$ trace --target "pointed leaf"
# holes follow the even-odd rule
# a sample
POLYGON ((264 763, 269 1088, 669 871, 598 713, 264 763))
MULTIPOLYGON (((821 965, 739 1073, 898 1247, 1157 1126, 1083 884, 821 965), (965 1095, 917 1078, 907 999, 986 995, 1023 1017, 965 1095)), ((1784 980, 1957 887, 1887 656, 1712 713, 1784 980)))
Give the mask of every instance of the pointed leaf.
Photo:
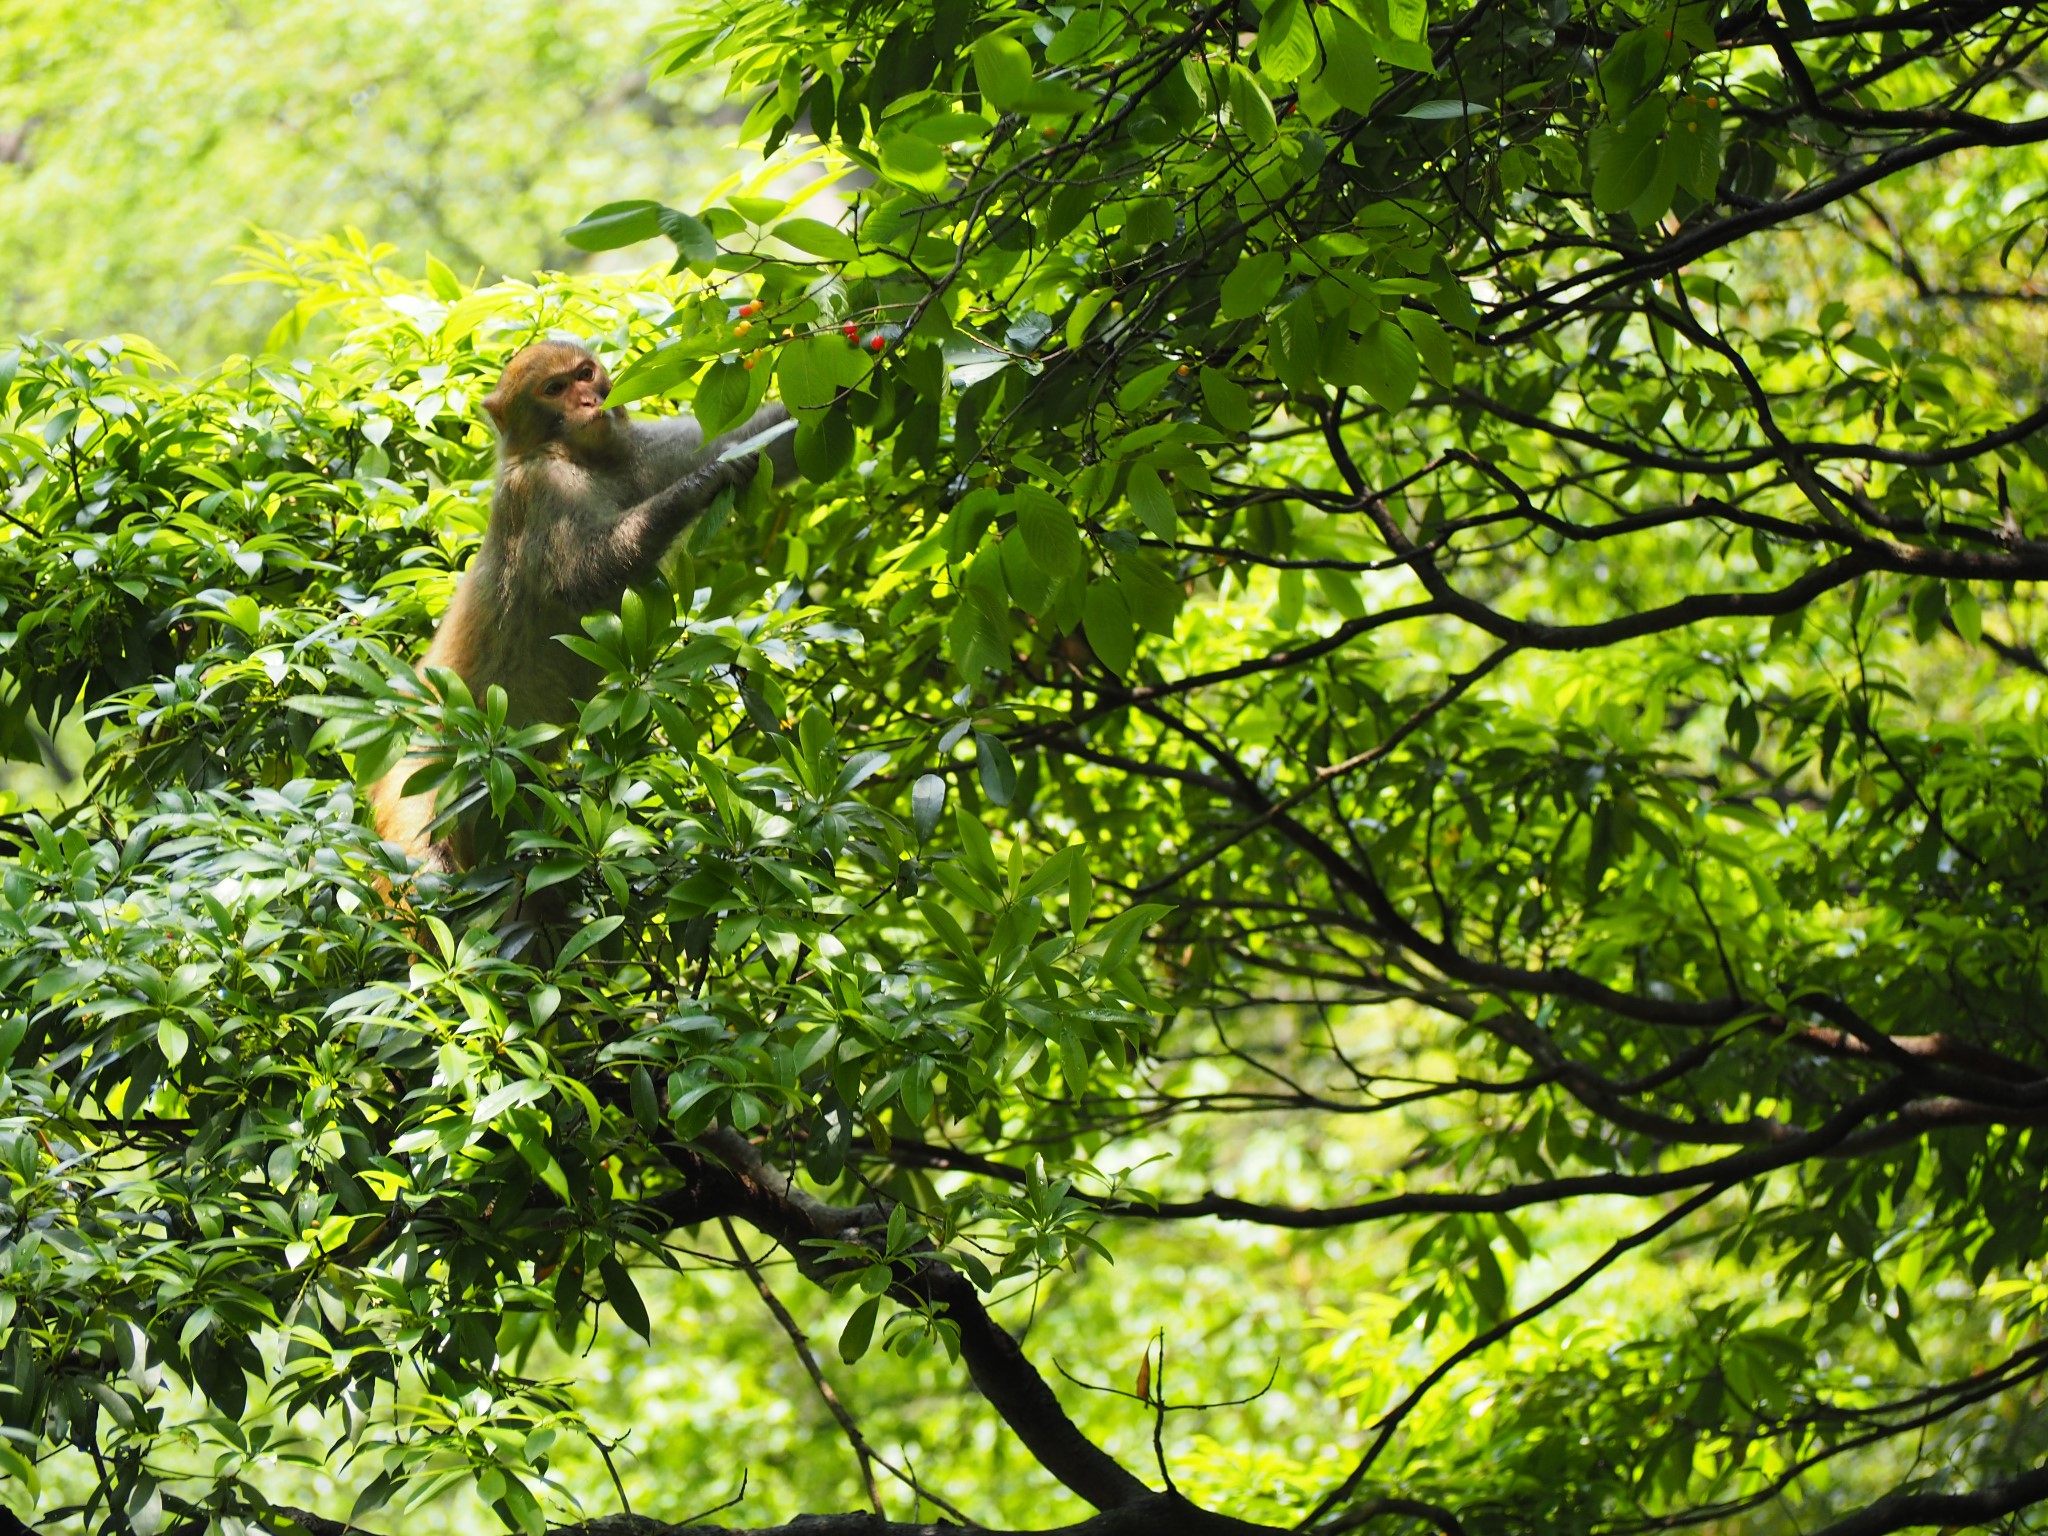
POLYGON ((1221 370, 1204 365, 1200 370, 1199 383, 1204 403, 1212 419, 1226 432, 1241 433, 1250 430, 1253 419, 1249 401, 1244 389, 1221 370))
POLYGON ((913 825, 920 840, 928 838, 935 828, 942 812, 947 794, 947 781, 938 774, 927 773, 920 776, 914 783, 911 796, 913 825))
POLYGON ((1385 74, 1367 33, 1357 22, 1334 6, 1325 7, 1318 20, 1325 61, 1317 82, 1342 106, 1361 115, 1372 110, 1385 86, 1385 74))
POLYGON ((978 89, 984 98, 1000 112, 1022 111, 1033 77, 1031 61, 1025 48, 1012 37, 989 34, 977 39, 971 49, 978 89))
POLYGON ((974 735, 981 784, 984 793, 991 802, 1000 807, 1010 806, 1017 784, 1017 769, 1003 741, 993 734, 976 731, 974 735))
POLYGON ((1382 319, 1373 323, 1360 337, 1356 351, 1363 375, 1364 386, 1375 401, 1391 412, 1404 407, 1412 396, 1419 377, 1420 357, 1414 342, 1402 327, 1390 320, 1382 319))
POLYGON ((1088 587, 1085 598, 1083 623, 1087 639, 1096 656, 1107 668, 1121 677, 1127 674, 1135 652, 1135 633, 1129 610, 1121 591, 1114 583, 1099 580, 1088 587))
POLYGON ((1086 549, 1071 513, 1047 493, 1025 488, 1016 494, 1017 531, 1034 563, 1049 575, 1063 577, 1074 574, 1082 568, 1086 557, 1086 549))
POLYGON ((1139 464, 1130 471, 1127 484, 1128 499, 1134 512, 1147 529, 1161 540, 1171 542, 1178 534, 1176 511, 1171 496, 1157 471, 1148 464, 1139 464))
POLYGON ((1225 278, 1221 286, 1218 319, 1227 321, 1246 317, 1261 312, 1278 293, 1285 270, 1285 258, 1279 251, 1263 251, 1245 257, 1225 278))
POLYGON ((563 232, 563 238, 577 249, 594 252, 615 249, 657 237, 661 234, 661 205, 651 200, 630 200, 603 205, 563 232))

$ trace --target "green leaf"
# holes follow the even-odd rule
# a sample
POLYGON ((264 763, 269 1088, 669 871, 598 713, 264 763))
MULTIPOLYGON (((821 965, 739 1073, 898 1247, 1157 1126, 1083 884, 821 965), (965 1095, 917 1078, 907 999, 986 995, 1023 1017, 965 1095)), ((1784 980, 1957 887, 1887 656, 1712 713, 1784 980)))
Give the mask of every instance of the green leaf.
POLYGON ((1272 143, 1277 135, 1277 118, 1271 101, 1248 70, 1232 62, 1223 68, 1225 92, 1233 121, 1242 129, 1255 148, 1263 148, 1272 143))
POLYGON ((1084 294, 1076 301, 1068 317, 1064 330, 1064 340, 1069 349, 1079 349, 1090 325, 1102 309, 1114 297, 1110 289, 1097 289, 1084 294))
POLYGON ((1383 318, 1370 325, 1359 337, 1356 352, 1364 386, 1373 399, 1390 412, 1407 406, 1419 379, 1420 357, 1415 343, 1399 324, 1383 318))
POLYGON ((430 289, 438 299, 445 303, 455 303, 463 297, 463 286, 455 274, 443 263, 430 254, 426 257, 426 271, 430 289))
POLYGON ((1381 37, 1374 35, 1371 40, 1376 52, 1391 66, 1424 74, 1434 74, 1436 65, 1427 42, 1413 39, 1381 37))
POLYGON ((1158 472, 1147 464, 1139 464, 1130 471, 1127 482, 1128 499, 1135 514, 1155 537, 1171 543, 1178 535, 1176 508, 1158 472))
POLYGON ((1127 412, 1140 411, 1154 399, 1177 371, 1178 365, 1172 362, 1165 362, 1143 370, 1125 382, 1117 392, 1117 404, 1127 412))
POLYGON ((563 232, 563 238, 577 249, 595 252, 624 247, 657 237, 663 233, 660 220, 662 205, 650 200, 630 200, 603 205, 563 232))
POLYGON ((727 522, 736 503, 736 492, 728 485, 716 495, 700 516, 688 536, 687 547, 694 552, 707 547, 727 522))
POLYGON ((776 372, 782 400, 794 410, 818 409, 835 403, 842 390, 862 381, 871 366, 863 353, 836 334, 803 338, 784 344, 777 359, 776 372))
POLYGON ((532 1493, 517 1476, 504 1470, 501 1500, 513 1523, 522 1536, 545 1536, 547 1523, 545 1515, 532 1493))
POLYGON ((1457 121, 1486 115, 1491 109, 1484 105, 1461 99, 1438 99, 1422 102, 1398 115, 1404 119, 1428 122, 1457 121))
POLYGON ((984 98, 1000 112, 1022 111, 1034 77, 1031 62, 1026 49, 1011 37, 1000 35, 987 35, 976 39, 971 50, 977 85, 984 98))
POLYGON ((1661 38, 1662 26, 1637 26, 1624 31, 1596 68, 1599 91, 1611 119, 1618 122, 1644 103, 1647 94, 1659 83, 1674 55, 1669 43, 1661 38))
POLYGON ((662 1122, 657 1093, 650 1074, 644 1066, 636 1066, 630 1075, 630 1098, 634 1117, 642 1128, 651 1132, 659 1129, 662 1122))
POLYGON ((984 793, 991 802, 1001 808, 1011 804, 1017 786, 1017 771, 1006 746, 1000 737, 976 730, 974 737, 981 785, 984 793))
POLYGON ((1712 200, 1717 192, 1722 166, 1722 121, 1720 112, 1699 102, 1681 102, 1671 115, 1668 133, 1670 152, 1678 185, 1703 202, 1712 200))
POLYGON ((1059 81, 1035 79, 1025 96, 1024 109, 1035 115, 1070 116, 1090 109, 1098 104, 1098 98, 1059 81))
POLYGON ((1219 369, 1204 365, 1199 373, 1199 388, 1210 417, 1227 433, 1244 433, 1252 427, 1253 419, 1249 399, 1243 387, 1219 369))
POLYGON ((751 390, 752 381, 742 363, 737 359, 713 364, 699 384, 691 406, 706 439, 718 435, 741 422, 751 390))
POLYGON ((1971 587, 1966 582, 1950 582, 1947 587, 1950 617, 1962 638, 1974 644, 1982 639, 1982 616, 1980 603, 1971 587))
POLYGON ((1261 312, 1279 292, 1286 265, 1285 255, 1277 251, 1262 251, 1246 257, 1225 277, 1221 286, 1218 319, 1227 321, 1246 317, 1261 312))
POLYGON ((1595 206, 1604 212, 1617 213, 1627 209, 1651 187, 1657 173, 1666 118, 1662 102, 1654 100, 1640 107, 1618 128, 1598 124, 1591 133, 1589 149, 1593 173, 1591 193, 1595 206))
POLYGON ((585 924, 576 931, 564 945, 556 961, 557 966, 566 966, 607 938, 624 923, 623 916, 615 914, 585 924))
POLYGON ((1127 676, 1135 651, 1135 631, 1127 604, 1119 587, 1114 582, 1096 581, 1087 588, 1084 610, 1084 630, 1090 646, 1099 660, 1119 677, 1127 676))
POLYGON ((814 484, 825 484, 851 464, 857 448, 855 428, 845 412, 825 411, 805 416, 799 420, 794 446, 798 466, 803 475, 814 484))
POLYGON ((782 221, 770 231, 773 237, 809 254, 831 261, 851 260, 859 254, 854 240, 840 229, 816 219, 800 217, 782 221))
POLYGON ((857 1362, 869 1350, 881 1302, 880 1296, 869 1296, 854 1309, 842 1331, 838 1343, 839 1354, 843 1362, 849 1364, 857 1362))
POLYGON ((1325 7, 1318 21, 1324 59, 1316 82, 1342 106, 1361 115, 1371 111, 1385 88, 1385 75, 1369 35, 1357 22, 1338 8, 1325 7))
POLYGON ((702 365, 702 357, 683 347, 666 347, 644 355, 626 368, 615 378, 606 402, 608 407, 629 404, 647 397, 664 394, 680 385, 702 365))
POLYGON ((695 216, 683 211, 665 207, 660 210, 658 222, 660 232, 674 243, 682 260, 694 264, 707 264, 716 260, 719 254, 718 244, 706 224, 695 216))
POLYGON ((1650 182, 1626 210, 1639 228, 1646 228, 1662 217, 1669 208, 1677 187, 1678 161, 1676 147, 1667 135, 1661 140, 1650 182))
POLYGON ((622 1322, 644 1340, 651 1342, 651 1324, 645 1304, 629 1271, 615 1254, 608 1254, 600 1261, 599 1270, 605 1285, 606 1299, 622 1322))
POLYGON ((1027 487, 1015 493, 1017 531, 1034 563, 1052 577, 1064 577, 1078 573, 1086 559, 1086 549, 1071 513, 1049 494, 1027 487))
POLYGON ((1309 68, 1316 58, 1316 29, 1302 0, 1276 0, 1266 10, 1258 27, 1257 44, 1260 67, 1274 80, 1291 82, 1309 68))
POLYGON ((1305 295, 1292 300, 1273 315, 1268 325, 1268 361, 1275 375, 1292 393, 1309 392, 1316 382, 1320 336, 1312 301, 1305 295))
POLYGON ((1319 567, 1312 573, 1325 598, 1338 613, 1348 620, 1361 619, 1367 611, 1355 578, 1348 572, 1319 567))
POLYGON ((1452 382, 1455 369, 1454 350, 1450 337, 1436 318, 1418 310, 1404 308, 1397 311, 1394 317, 1415 343, 1422 362, 1432 377, 1445 384, 1452 382))
POLYGON ((945 190, 951 179, 944 152, 928 140, 911 133, 885 133, 879 143, 879 161, 882 174, 891 181, 916 192, 935 194, 945 190))
POLYGON ((944 806, 947 790, 946 780, 938 774, 927 773, 919 776, 913 785, 911 798, 913 825, 920 841, 928 839, 936 827, 944 806))
POLYGON ((1186 600, 1185 589, 1149 555, 1141 554, 1123 556, 1118 562, 1117 581, 1133 619, 1142 630, 1169 636, 1175 632, 1178 616, 1186 600))

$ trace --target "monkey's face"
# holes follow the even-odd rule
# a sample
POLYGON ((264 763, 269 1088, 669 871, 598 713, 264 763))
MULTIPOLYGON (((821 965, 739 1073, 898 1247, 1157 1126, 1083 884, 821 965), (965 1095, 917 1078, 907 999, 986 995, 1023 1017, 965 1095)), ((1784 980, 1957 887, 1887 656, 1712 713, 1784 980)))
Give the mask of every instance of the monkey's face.
POLYGON ((612 420, 603 405, 612 387, 607 371, 594 356, 585 354, 565 367, 551 372, 540 384, 540 404, 559 418, 564 438, 584 438, 608 429, 612 420))
POLYGON ((603 403, 612 386, 607 372, 595 356, 579 345, 550 341, 528 346, 513 358, 497 388, 483 402, 502 435, 507 452, 515 455, 533 451, 551 442, 563 442, 579 449, 595 449, 608 439, 615 419, 624 415, 622 407, 606 413, 603 403))

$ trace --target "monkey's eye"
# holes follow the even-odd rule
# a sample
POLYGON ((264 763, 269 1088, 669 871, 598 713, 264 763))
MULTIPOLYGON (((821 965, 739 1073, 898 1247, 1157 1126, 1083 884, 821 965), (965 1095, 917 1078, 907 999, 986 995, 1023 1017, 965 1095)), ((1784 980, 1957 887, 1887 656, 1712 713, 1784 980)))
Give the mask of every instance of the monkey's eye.
POLYGON ((558 378, 549 382, 544 389, 544 393, 549 396, 559 396, 567 387, 567 380, 558 378))

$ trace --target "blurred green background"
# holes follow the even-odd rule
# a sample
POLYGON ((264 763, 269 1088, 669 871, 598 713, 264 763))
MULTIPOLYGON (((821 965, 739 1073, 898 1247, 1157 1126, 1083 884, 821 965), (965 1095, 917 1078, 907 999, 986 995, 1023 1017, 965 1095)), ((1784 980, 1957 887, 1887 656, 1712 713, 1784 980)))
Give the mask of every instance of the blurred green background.
POLYGON ((75 335, 142 332, 189 369, 258 346, 286 302, 270 287, 220 286, 254 229, 318 235, 351 227, 396 245, 415 276, 429 250, 467 279, 570 266, 580 259, 558 235, 593 205, 620 197, 692 202, 741 163, 731 144, 738 117, 718 101, 718 82, 650 84, 642 63, 674 8, 658 0, 503 0, 487 8, 396 0, 168 0, 102 0, 55 6, 0 0, 0 335, 44 329, 75 335))

